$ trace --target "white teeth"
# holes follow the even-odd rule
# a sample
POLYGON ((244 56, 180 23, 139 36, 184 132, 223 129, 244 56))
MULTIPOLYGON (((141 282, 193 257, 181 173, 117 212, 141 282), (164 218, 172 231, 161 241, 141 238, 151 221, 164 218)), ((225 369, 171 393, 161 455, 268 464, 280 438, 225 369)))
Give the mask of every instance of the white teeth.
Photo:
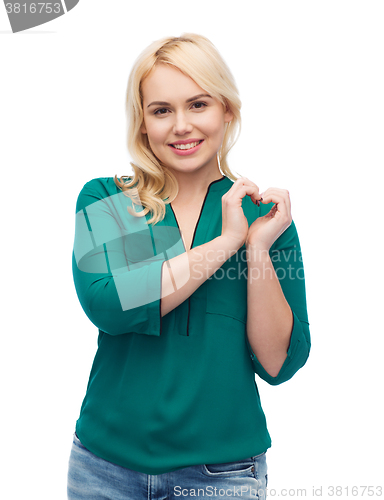
POLYGON ((199 141, 195 142, 186 144, 173 144, 173 147, 177 149, 184 150, 190 149, 196 146, 201 142, 199 141))

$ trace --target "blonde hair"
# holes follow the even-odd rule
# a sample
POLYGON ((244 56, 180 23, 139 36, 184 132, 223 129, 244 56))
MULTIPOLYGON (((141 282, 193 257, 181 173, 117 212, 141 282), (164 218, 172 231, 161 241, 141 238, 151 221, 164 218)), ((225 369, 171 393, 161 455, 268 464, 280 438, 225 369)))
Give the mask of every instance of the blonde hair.
POLYGON ((132 208, 128 207, 129 213, 136 216, 143 216, 151 211, 152 216, 148 223, 156 224, 165 217, 165 204, 174 201, 178 192, 178 183, 171 171, 153 154, 146 135, 140 131, 143 122, 142 83, 156 64, 162 63, 172 65, 194 80, 201 88, 217 99, 233 113, 233 119, 227 124, 222 144, 217 156, 222 173, 234 181, 238 178, 230 171, 227 161, 227 154, 235 143, 240 132, 241 122, 241 103, 233 76, 215 47, 207 38, 201 35, 186 33, 179 37, 167 37, 154 42, 139 55, 131 71, 128 82, 126 96, 126 110, 128 122, 128 148, 133 160, 131 164, 135 176, 114 177, 115 183, 132 201, 132 208), (134 210, 134 204, 144 207, 139 213, 134 210), (121 181, 125 178, 131 181, 121 181))

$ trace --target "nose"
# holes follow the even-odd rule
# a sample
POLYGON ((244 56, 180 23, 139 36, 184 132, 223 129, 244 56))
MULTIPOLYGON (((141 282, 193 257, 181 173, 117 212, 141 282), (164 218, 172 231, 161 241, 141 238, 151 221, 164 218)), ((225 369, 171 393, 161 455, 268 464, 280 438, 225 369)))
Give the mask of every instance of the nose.
POLYGON ((193 128, 192 124, 190 122, 187 117, 185 113, 180 111, 180 112, 175 113, 174 117, 173 132, 176 135, 184 135, 191 132, 193 128))

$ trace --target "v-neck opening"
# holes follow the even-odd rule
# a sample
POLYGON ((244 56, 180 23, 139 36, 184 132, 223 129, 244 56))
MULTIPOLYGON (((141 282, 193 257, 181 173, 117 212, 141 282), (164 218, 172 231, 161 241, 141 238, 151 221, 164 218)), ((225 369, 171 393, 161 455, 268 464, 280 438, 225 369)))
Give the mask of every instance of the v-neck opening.
POLYGON ((190 248, 187 250, 185 246, 184 240, 183 240, 180 227, 175 213, 171 203, 169 203, 169 205, 171 209, 179 231, 181 239, 182 240, 185 252, 186 252, 192 249, 194 243, 197 230, 203 211, 207 197, 209 193, 211 186, 216 183, 220 182, 224 179, 228 179, 227 178, 226 176, 223 176, 219 179, 217 179, 211 182, 208 186, 206 192, 200 211, 199 216, 195 225, 190 248))

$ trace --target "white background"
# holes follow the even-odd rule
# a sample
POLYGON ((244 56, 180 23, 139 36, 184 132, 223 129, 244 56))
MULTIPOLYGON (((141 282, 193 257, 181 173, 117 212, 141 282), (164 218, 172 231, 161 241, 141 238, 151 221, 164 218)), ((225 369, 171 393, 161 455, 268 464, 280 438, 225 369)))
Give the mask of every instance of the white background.
POLYGON ((268 452, 269 488, 295 498, 295 489, 307 488, 307 497, 312 497, 312 487, 323 488, 322 497, 330 496, 329 486, 348 487, 368 485, 383 485, 383 319, 382 292, 383 214, 382 188, 384 113, 384 4, 380 1, 199 1, 189 2, 169 1, 143 2, 83 0, 71 11, 56 21, 13 35, 4 8, 0 7, 1 82, 0 87, 2 266, 1 418, 2 498, 65 499, 67 466, 73 434, 96 348, 97 331, 80 308, 72 280, 71 264, 76 198, 84 183, 95 177, 130 174, 129 157, 125 143, 125 89, 130 68, 138 53, 156 38, 192 31, 212 39, 235 75, 243 103, 243 134, 228 159, 232 170, 255 181, 263 191, 270 186, 289 189, 304 256, 312 350, 308 363, 288 382, 276 387, 258 381, 273 445, 268 452))

